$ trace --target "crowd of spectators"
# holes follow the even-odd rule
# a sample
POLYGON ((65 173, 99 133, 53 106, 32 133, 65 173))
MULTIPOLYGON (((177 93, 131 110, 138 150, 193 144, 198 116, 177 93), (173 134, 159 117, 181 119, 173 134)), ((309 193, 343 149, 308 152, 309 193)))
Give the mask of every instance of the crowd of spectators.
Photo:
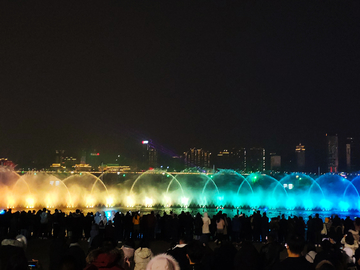
POLYGON ((205 212, 193 215, 189 212, 156 214, 153 212, 143 215, 138 212, 123 213, 114 211, 108 216, 103 212, 89 213, 85 215, 79 210, 68 214, 56 209, 53 213, 45 208, 38 211, 25 211, 13 213, 10 209, 0 216, 0 238, 1 242, 0 257, 0 270, 22 270, 39 267, 36 263, 27 261, 25 254, 27 242, 34 238, 51 239, 51 246, 49 251, 50 263, 49 270, 103 270, 110 269, 114 270, 169 269, 180 270, 201 269, 249 269, 253 270, 300 269, 359 269, 360 257, 359 241, 360 219, 342 219, 335 215, 322 220, 317 214, 306 221, 301 217, 291 216, 286 219, 284 215, 270 219, 265 212, 255 211, 250 217, 239 212, 232 218, 221 212, 211 217, 205 212), (163 254, 154 255, 150 247, 152 242, 159 240, 169 243, 169 250, 163 254), (85 251, 78 241, 87 241, 88 246, 85 251))

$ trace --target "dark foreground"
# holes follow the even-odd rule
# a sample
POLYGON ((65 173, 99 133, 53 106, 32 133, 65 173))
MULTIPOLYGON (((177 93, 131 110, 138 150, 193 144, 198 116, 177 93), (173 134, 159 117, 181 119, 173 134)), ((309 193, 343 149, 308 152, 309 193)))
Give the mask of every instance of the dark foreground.
MULTIPOLYGON (((26 255, 29 260, 38 260, 43 270, 48 270, 50 265, 50 252, 53 239, 43 239, 35 238, 29 240, 27 249, 26 250, 26 255)), ((164 253, 171 248, 172 244, 171 242, 162 240, 154 240, 149 242, 150 248, 155 255, 159 254, 164 253)), ((89 242, 83 240, 78 242, 86 254, 89 249, 89 242)), ((209 246, 213 251, 221 246, 219 245, 212 241, 213 242, 209 242, 209 246)), ((253 244, 260 253, 261 247, 265 245, 262 243, 253 243, 253 244)), ((281 253, 280 260, 287 258, 286 248, 281 253)), ((135 241, 136 247, 139 243, 139 241, 135 241)), ((235 243, 234 245, 236 248, 237 246, 235 243)), ((317 249, 320 250, 320 248, 317 249)))

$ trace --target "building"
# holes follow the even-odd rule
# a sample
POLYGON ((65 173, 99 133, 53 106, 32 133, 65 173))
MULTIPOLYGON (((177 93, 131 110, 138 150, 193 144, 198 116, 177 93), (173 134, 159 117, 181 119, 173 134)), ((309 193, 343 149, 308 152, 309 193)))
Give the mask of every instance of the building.
POLYGON ((89 153, 86 159, 88 165, 89 164, 92 168, 94 170, 98 170, 98 169, 102 162, 100 153, 96 151, 96 149, 93 150, 93 151, 89 153))
POLYGON ((150 147, 148 151, 148 159, 149 167, 155 168, 158 167, 158 159, 157 150, 155 148, 151 147, 150 147))
POLYGON ((245 148, 233 148, 229 150, 227 149, 222 150, 224 151, 219 151, 216 156, 215 159, 214 166, 215 164, 217 168, 225 169, 244 170, 244 160, 246 152, 245 148))
POLYGON ((86 152, 84 149, 81 154, 80 163, 81 164, 86 164, 86 152))
POLYGON ((327 168, 328 172, 333 173, 337 173, 338 171, 339 162, 338 149, 338 136, 336 135, 332 136, 328 136, 328 134, 326 134, 327 140, 327 168))
POLYGON ((77 162, 77 159, 74 157, 65 157, 63 160, 64 169, 65 167, 68 170, 73 170, 77 162))
POLYGON ((263 148, 259 148, 253 147, 243 153, 245 154, 245 162, 244 160, 245 171, 250 172, 261 171, 265 171, 266 162, 265 157, 265 149, 263 148))
POLYGON ((281 168, 281 156, 276 154, 277 153, 270 153, 270 170, 280 170, 281 168))
POLYGON ((354 140, 355 139, 351 137, 347 137, 346 142, 346 168, 347 172, 353 172, 358 171, 359 167, 358 166, 359 159, 358 152, 358 147, 354 140))
POLYGON ((64 170, 64 169, 61 165, 61 163, 54 163, 49 167, 53 170, 58 171, 64 170))
POLYGON ((216 156, 216 165, 218 168, 229 169, 232 167, 231 161, 232 157, 232 153, 229 151, 225 149, 224 150, 219 152, 216 156))
POLYGON ((157 150, 153 144, 148 140, 143 140, 142 143, 142 147, 140 165, 140 169, 143 170, 147 170, 150 168, 156 168, 159 166, 158 163, 158 155, 157 150))
POLYGON ((305 167, 305 146, 300 143, 296 146, 295 150, 296 160, 297 170, 300 171, 304 171, 305 167))
POLYGON ((61 164, 63 162, 65 150, 55 150, 55 163, 59 164, 59 163, 61 164))
POLYGON ((190 150, 186 152, 184 152, 184 159, 186 168, 193 167, 209 168, 211 167, 211 163, 210 161, 211 157, 211 153, 208 151, 204 150, 200 148, 190 148, 190 150))
POLYGON ((75 164, 74 167, 75 171, 78 172, 89 172, 93 169, 92 168, 89 164, 85 164, 81 163, 79 164, 75 164))
POLYGON ((130 166, 124 165, 126 166, 124 166, 117 164, 106 164, 102 169, 102 171, 105 171, 115 173, 115 172, 126 173, 130 172, 131 170, 130 166))
POLYGON ((9 158, 0 158, 0 166, 7 167, 5 168, 13 170, 15 168, 16 164, 15 164, 10 160, 7 159, 9 158))

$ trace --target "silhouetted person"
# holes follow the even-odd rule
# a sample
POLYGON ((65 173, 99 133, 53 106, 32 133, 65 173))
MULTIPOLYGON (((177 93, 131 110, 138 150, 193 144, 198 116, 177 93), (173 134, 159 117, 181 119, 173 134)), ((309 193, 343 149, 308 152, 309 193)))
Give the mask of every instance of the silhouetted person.
POLYGON ((274 236, 274 234, 270 233, 268 237, 268 241, 265 245, 261 247, 260 253, 261 259, 263 266, 263 270, 271 270, 279 263, 280 259, 280 254, 284 247, 283 245, 279 244, 276 240, 274 236))
POLYGON ((79 239, 73 236, 71 239, 71 242, 69 247, 67 251, 66 252, 65 256, 72 256, 76 261, 76 269, 84 269, 86 265, 85 258, 86 258, 85 254, 83 250, 80 246, 78 242, 79 239))
POLYGON ((287 243, 287 247, 286 245, 288 257, 280 263, 276 269, 281 270, 289 270, 287 269, 296 270, 305 270, 303 269, 309 270, 314 269, 313 264, 312 264, 306 260, 304 256, 301 255, 305 245, 305 242, 303 238, 299 236, 295 235, 292 235, 288 238, 287 243))
POLYGON ((187 240, 184 238, 180 238, 179 243, 175 247, 170 250, 168 250, 167 254, 172 256, 179 264, 181 269, 184 270, 189 269, 189 263, 188 259, 186 255, 187 251, 186 252, 187 240))
POLYGON ((241 246, 241 247, 234 257, 234 270, 260 270, 262 266, 261 263, 261 259, 259 253, 250 241, 244 241, 241 246))

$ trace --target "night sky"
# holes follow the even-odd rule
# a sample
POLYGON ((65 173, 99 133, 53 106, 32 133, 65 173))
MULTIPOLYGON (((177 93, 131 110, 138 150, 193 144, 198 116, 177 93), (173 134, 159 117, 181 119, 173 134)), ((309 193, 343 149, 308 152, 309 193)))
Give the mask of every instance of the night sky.
POLYGON ((77 153, 82 149, 96 149, 103 152, 119 152, 127 150, 131 144, 147 138, 175 154, 195 146, 215 151, 232 146, 261 146, 284 155, 294 151, 295 145, 301 142, 314 152, 323 141, 326 133, 360 138, 359 117, 360 105, 357 93, 360 89, 360 1, 354 1, 175 1, 2 1, 0 5, 0 87, 1 91, 0 154, 16 161, 28 158, 44 159, 58 148, 77 153))

